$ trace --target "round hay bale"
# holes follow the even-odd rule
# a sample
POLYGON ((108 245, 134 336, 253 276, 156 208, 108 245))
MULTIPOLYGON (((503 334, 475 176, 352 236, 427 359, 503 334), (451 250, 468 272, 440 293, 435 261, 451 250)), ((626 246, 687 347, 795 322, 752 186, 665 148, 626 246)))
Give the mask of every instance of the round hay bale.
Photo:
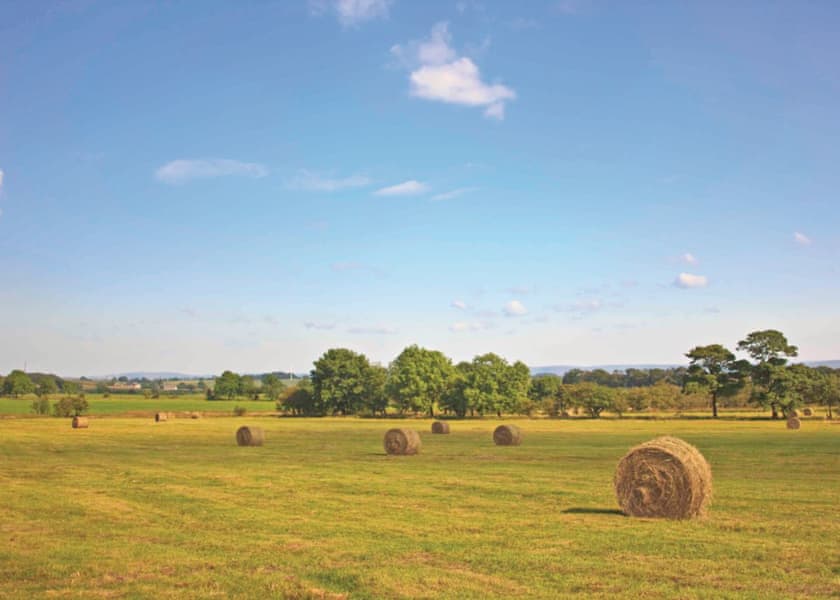
POLYGON ((614 486, 619 505, 624 513, 630 516, 678 519, 686 519, 703 515, 712 495, 712 479, 711 468, 701 453, 693 446, 677 438, 665 436, 644 443, 633 448, 619 461, 614 478, 614 486))
POLYGON ((814 411, 811 408, 807 407, 803 409, 803 416, 810 417, 814 415, 814 411))
POLYGON ((800 416, 798 411, 794 409, 795 410, 791 410, 787 415, 788 418, 797 418, 800 416))
POLYGON ((571 415, 565 410, 561 412, 559 416, 562 418, 566 419, 571 418, 571 415))
POLYGON ((72 420, 72 429, 89 428, 89 422, 87 417, 75 416, 72 420))
POLYGON ((431 427, 432 433, 437 434, 450 434, 450 427, 448 423, 439 421, 434 421, 431 427))
POLYGON ((164 422, 168 420, 168 414, 164 412, 157 412, 155 415, 155 422, 164 422))
POLYGON ((786 428, 792 430, 796 430, 800 429, 801 423, 799 419, 795 416, 791 416, 791 417, 787 419, 786 428))
POLYGON ((386 432, 384 439, 384 447, 387 453, 391 455, 413 455, 418 453, 422 445, 419 433, 412 429, 398 428, 394 428, 386 432))
POLYGON ((262 446, 265 438, 263 428, 255 427, 241 426, 236 433, 236 441, 239 446, 262 446))
POLYGON ((517 446, 521 444, 522 436, 520 429, 514 425, 500 425, 494 430, 493 439, 495 444, 501 446, 517 446))
POLYGON ((194 412, 190 413, 190 418, 193 419, 199 419, 201 416, 201 414, 197 412, 194 412))

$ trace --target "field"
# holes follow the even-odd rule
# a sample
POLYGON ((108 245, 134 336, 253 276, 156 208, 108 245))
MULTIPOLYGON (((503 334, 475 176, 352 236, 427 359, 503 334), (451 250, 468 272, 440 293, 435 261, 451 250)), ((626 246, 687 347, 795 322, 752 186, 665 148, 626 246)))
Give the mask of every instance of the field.
MULTIPOLYGON (((231 414, 235 406, 245 407, 249 412, 275 412, 275 403, 267 400, 254 401, 243 399, 206 401, 204 394, 188 394, 172 396, 162 395, 159 399, 145 398, 139 394, 115 394, 105 397, 100 394, 86 394, 85 396, 90 405, 90 414, 97 415, 151 416, 158 411, 175 412, 184 411, 189 412, 193 411, 231 414)), ((32 415, 31 404, 37 396, 29 395, 22 398, 0 397, 0 415, 32 415)), ((53 404, 60 396, 56 395, 51 399, 53 404)))
POLYGON ((840 580, 840 425, 811 418, 795 433, 779 422, 687 420, 518 420, 524 434, 523 446, 500 448, 491 443, 495 420, 453 421, 451 436, 431 436, 429 420, 301 419, 227 416, 200 420, 178 419, 158 424, 147 418, 94 417, 88 430, 71 430, 69 420, 52 418, 0 419, 0 597, 127 597, 192 598, 221 597, 362 598, 611 597, 750 598, 837 597, 840 580), (660 434, 674 434, 698 446, 713 467, 715 496, 708 518, 679 522, 627 518, 618 513, 611 482, 616 463, 629 447, 660 434), (421 455, 389 458, 382 449, 382 435, 394 424, 416 427, 424 436, 421 455), (263 447, 241 448, 234 445, 235 428, 246 423, 264 427, 268 439, 263 447))

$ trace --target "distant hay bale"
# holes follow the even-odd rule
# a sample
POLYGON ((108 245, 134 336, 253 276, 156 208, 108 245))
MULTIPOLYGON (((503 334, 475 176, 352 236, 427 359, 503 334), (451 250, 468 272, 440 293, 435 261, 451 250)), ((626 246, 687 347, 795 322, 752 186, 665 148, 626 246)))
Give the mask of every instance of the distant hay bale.
POLYGON ((386 432, 384 439, 384 447, 387 453, 391 455, 413 455, 418 453, 422 445, 419 433, 412 429, 398 428, 394 428, 386 432))
POLYGON ((450 427, 448 423, 440 421, 434 421, 431 428, 432 433, 437 434, 450 434, 450 427))
POLYGON ((791 416, 791 417, 787 419, 786 428, 792 430, 796 430, 800 429, 801 423, 799 419, 795 416, 791 416))
POLYGON ((799 414, 797 410, 791 410, 787 415, 788 418, 798 418, 799 416, 799 414))
POLYGON ((168 420, 168 414, 164 412, 157 412, 155 415, 155 422, 164 422, 168 420))
POLYGON ((807 407, 803 409, 803 416, 810 417, 814 415, 814 411, 811 408, 807 407))
POLYGON ((495 444, 501 446, 517 446, 521 444, 522 436, 520 429, 514 425, 500 425, 494 430, 493 439, 495 444))
POLYGON ((239 446, 262 446, 265 438, 263 429, 258 427, 241 426, 236 433, 236 441, 239 446))
POLYGON ((712 495, 712 479, 711 468, 701 453, 693 446, 677 438, 665 436, 644 443, 633 448, 619 461, 614 478, 614 486, 619 505, 624 513, 630 516, 678 519, 686 519, 703 515, 712 495))
POLYGON ((197 412, 191 412, 190 414, 190 418, 193 419, 197 419, 201 418, 201 414, 197 412))
POLYGON ((571 415, 565 410, 561 412, 559 416, 562 418, 566 419, 571 418, 571 415))
POLYGON ((89 422, 87 417, 75 416, 72 420, 72 429, 89 428, 89 422))

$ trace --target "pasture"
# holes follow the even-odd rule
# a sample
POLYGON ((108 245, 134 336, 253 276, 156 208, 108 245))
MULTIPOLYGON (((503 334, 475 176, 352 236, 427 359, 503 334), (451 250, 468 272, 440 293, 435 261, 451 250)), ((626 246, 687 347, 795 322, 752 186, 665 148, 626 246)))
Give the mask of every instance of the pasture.
POLYGON ((495 447, 490 437, 498 419, 451 421, 451 435, 431 435, 430 420, 300 419, 255 416, 173 420, 157 424, 148 418, 93 417, 87 430, 72 430, 68 418, 0 418, 0 597, 311 598, 505 598, 612 597, 749 598, 836 597, 840 584, 840 424, 806 418, 800 431, 786 431, 783 422, 723 420, 512 420, 524 433, 521 447, 495 447), (676 435, 697 446, 712 465, 715 495, 707 518, 689 521, 634 520, 618 513, 611 482, 617 462, 631 446, 663 434, 676 435), (395 426, 416 428, 422 435, 422 450, 417 456, 387 456, 381 443, 386 429, 395 426), (237 447, 233 433, 243 424, 262 426, 267 437, 263 447, 237 447))

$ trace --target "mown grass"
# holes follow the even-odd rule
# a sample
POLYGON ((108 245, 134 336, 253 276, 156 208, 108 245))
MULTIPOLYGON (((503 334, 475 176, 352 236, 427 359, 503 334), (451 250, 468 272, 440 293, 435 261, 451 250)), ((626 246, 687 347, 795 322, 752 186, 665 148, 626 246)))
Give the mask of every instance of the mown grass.
POLYGON ((807 598, 835 596, 840 588, 840 425, 807 419, 799 432, 786 431, 783 423, 762 421, 522 420, 523 446, 499 448, 490 439, 497 420, 452 422, 452 435, 432 436, 428 420, 400 422, 422 431, 423 451, 414 457, 388 457, 382 449, 382 435, 394 422, 354 419, 227 418, 155 422, 137 418, 92 418, 89 430, 72 430, 67 419, 0 419, 0 597, 152 597, 156 598, 253 597, 418 598, 556 597, 807 598), (615 465, 629 447, 660 434, 674 434, 698 446, 713 466, 715 498, 707 519, 682 522, 634 519, 619 515, 611 487, 615 465), (238 448, 233 433, 243 422, 265 428, 267 440, 264 447, 238 448))
MULTIPOLYGON (((186 412, 231 413, 235 406, 245 407, 249 412, 271 412, 275 410, 275 403, 267 400, 254 401, 241 398, 237 400, 218 400, 208 401, 203 394, 162 395, 158 398, 146 398, 139 394, 114 394, 107 397, 101 394, 86 394, 85 397, 89 404, 91 415, 127 415, 131 416, 152 415, 157 411, 174 412, 182 411, 186 412)), ((33 415, 32 403, 36 396, 30 395, 18 398, 0 397, 0 415, 33 415)), ((63 396, 56 395, 49 398, 52 404, 63 396)))

